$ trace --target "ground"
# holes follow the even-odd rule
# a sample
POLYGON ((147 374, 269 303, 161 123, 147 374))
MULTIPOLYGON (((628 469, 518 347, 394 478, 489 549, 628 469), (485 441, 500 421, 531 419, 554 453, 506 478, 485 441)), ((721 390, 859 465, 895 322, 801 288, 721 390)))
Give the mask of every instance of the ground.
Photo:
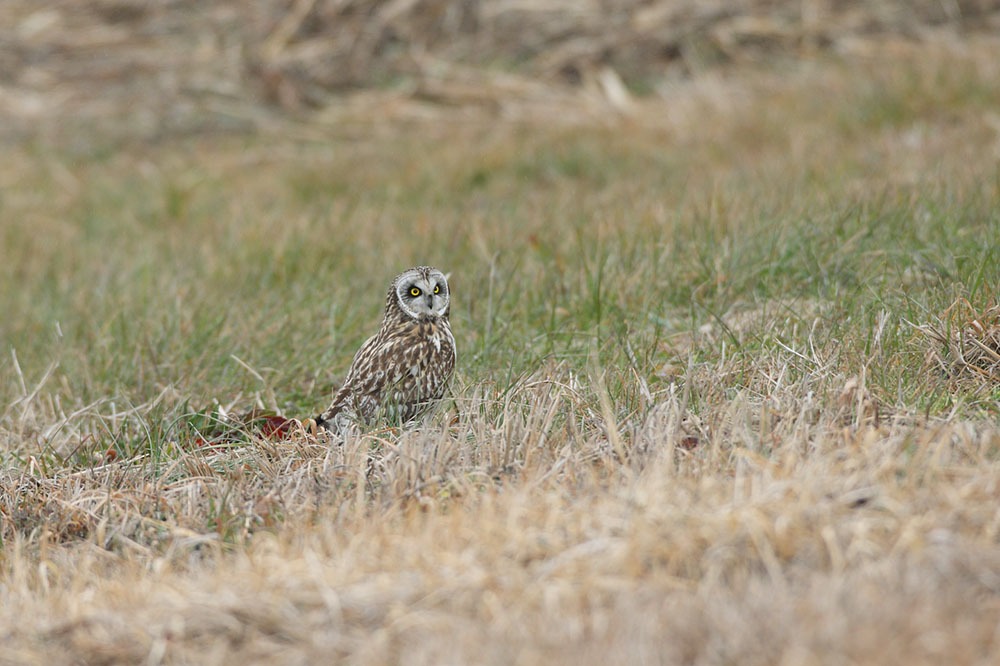
MULTIPOLYGON (((247 77, 237 124, 216 113, 105 116, 92 104, 80 115, 30 111, 10 100, 57 100, 58 82, 37 74, 6 86, 6 108, 5 159, 0 166, 0 340, 0 646, 0 663, 317 663, 991 664, 1000 661, 1000 221, 998 40, 954 19, 920 30, 797 33, 774 17, 794 48, 742 50, 719 36, 762 34, 736 15, 682 43, 715 46, 711 63, 682 50, 656 70, 627 48, 600 64, 578 40, 577 76, 539 65, 572 50, 536 50, 529 58, 458 64, 430 40, 419 75, 381 59, 373 85, 311 77, 316 50, 290 48, 323 25, 317 3, 295 2, 279 43, 273 96, 247 77), (449 400, 428 420, 405 430, 379 426, 343 442, 327 442, 295 427, 273 433, 265 416, 308 417, 327 405, 358 346, 378 325, 387 284, 402 268, 423 262, 450 271, 459 366, 449 400)), ((57 3, 54 16, 24 10, 18 40, 82 20, 57 3)), ((183 37, 121 4, 102 4, 103 25, 136 22, 165 40, 183 37)), ((58 47, 7 53, 46 72, 58 47)), ((183 110, 185 93, 164 76, 157 90, 183 110)), ((225 23, 228 4, 208 12, 225 23)), ((401 15, 380 15, 382 31, 401 15)))

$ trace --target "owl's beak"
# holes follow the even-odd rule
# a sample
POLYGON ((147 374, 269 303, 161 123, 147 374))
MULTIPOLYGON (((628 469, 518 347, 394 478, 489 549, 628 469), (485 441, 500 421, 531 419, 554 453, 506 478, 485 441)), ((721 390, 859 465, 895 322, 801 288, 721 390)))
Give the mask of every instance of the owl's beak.
POLYGON ((433 305, 433 296, 429 294, 426 296, 426 300, 428 308, 428 309, 432 309, 433 305))

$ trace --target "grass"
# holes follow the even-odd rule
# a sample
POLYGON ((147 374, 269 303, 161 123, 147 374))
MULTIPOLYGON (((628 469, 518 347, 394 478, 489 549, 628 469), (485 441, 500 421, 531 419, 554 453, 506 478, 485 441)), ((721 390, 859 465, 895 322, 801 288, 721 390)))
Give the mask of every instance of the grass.
POLYGON ((322 659, 358 663, 990 663, 1000 657, 999 391, 996 376, 954 361, 954 332, 992 326, 1000 274, 1000 182, 990 149, 998 140, 983 111, 1000 101, 990 56, 973 50, 902 62, 814 63, 800 73, 695 81, 679 94, 666 126, 661 105, 644 103, 632 121, 605 128, 497 127, 494 123, 428 124, 419 131, 374 134, 371 140, 206 137, 88 154, 43 144, 13 146, 0 171, 4 223, 0 265, 0 406, 0 641, 4 663, 313 663, 322 659), (385 286, 399 269, 428 262, 452 273, 459 368, 452 401, 438 418, 404 433, 377 430, 333 447, 304 435, 273 442, 250 433, 219 446, 198 446, 198 437, 218 427, 219 413, 255 408, 306 417, 324 408, 358 345, 378 324, 385 286))

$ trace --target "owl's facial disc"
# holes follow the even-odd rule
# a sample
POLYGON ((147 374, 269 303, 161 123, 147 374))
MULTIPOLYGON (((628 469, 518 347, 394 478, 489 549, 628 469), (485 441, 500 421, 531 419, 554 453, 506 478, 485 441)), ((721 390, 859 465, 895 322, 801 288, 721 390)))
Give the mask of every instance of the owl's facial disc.
POLYGON ((436 269, 411 269, 400 276, 396 283, 396 294, 400 307, 411 317, 420 319, 435 316, 443 316, 447 313, 450 297, 447 281, 444 275, 436 269))

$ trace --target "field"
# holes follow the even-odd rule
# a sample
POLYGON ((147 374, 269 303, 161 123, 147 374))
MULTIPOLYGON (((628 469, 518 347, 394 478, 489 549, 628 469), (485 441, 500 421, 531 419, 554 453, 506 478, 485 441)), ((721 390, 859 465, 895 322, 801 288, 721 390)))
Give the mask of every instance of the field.
POLYGON ((511 120, 490 103, 458 103, 386 89, 358 93, 323 117, 271 115, 253 131, 212 128, 160 137, 59 133, 5 139, 0 188, 0 664, 110 663, 699 664, 996 664, 1000 655, 1000 41, 982 35, 957 40, 877 41, 852 54, 736 63, 673 80, 657 93, 623 92, 605 78, 606 101, 585 90, 529 100, 511 120), (402 269, 424 262, 450 272, 459 367, 448 403, 416 428, 379 428, 334 444, 297 429, 282 439, 238 418, 247 412, 310 417, 326 406, 359 344, 378 327, 387 283, 402 269))

